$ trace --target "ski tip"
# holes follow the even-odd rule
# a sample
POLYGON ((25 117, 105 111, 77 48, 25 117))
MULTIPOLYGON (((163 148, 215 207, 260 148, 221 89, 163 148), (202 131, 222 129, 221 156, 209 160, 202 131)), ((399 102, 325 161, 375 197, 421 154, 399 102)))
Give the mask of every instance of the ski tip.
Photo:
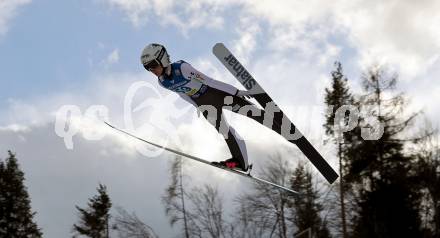
POLYGON ((114 128, 114 126, 113 126, 107 122, 105 121, 103 121, 105 124, 112 128, 114 128))

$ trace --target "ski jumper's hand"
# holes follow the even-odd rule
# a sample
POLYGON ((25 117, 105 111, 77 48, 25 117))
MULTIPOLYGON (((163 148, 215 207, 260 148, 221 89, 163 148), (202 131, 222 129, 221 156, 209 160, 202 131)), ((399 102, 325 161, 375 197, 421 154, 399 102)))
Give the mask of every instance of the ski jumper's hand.
POLYGON ((235 95, 243 98, 247 98, 249 99, 253 97, 253 95, 254 95, 256 94, 248 91, 242 90, 238 90, 236 94, 235 95))

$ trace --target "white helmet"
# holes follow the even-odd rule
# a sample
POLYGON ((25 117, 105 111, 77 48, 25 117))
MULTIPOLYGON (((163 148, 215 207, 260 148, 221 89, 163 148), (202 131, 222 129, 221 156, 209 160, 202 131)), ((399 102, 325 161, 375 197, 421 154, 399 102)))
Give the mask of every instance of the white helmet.
POLYGON ((144 67, 148 70, 155 67, 155 66, 159 65, 165 68, 166 67, 171 64, 170 63, 170 58, 164 46, 159 44, 154 43, 147 45, 143 50, 140 59, 144 67))

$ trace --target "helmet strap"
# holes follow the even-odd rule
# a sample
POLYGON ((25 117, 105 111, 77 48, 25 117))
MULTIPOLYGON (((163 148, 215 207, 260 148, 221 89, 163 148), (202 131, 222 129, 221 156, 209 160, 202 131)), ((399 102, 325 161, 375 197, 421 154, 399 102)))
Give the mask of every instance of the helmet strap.
POLYGON ((172 75, 171 74, 171 65, 168 65, 168 66, 164 68, 163 73, 168 76, 172 75))

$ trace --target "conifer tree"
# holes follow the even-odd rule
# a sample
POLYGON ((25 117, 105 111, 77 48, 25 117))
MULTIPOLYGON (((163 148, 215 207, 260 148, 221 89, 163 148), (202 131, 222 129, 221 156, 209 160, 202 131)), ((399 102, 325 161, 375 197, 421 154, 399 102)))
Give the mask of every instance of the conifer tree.
POLYGON ((25 180, 24 175, 19 166, 16 156, 10 151, 8 151, 9 157, 4 161, 0 161, 0 237, 42 237, 42 232, 33 219, 36 213, 31 211, 30 200, 24 181, 25 180))
POLYGON ((346 165, 350 162, 345 152, 350 145, 348 142, 350 137, 350 133, 346 132, 342 135, 337 126, 341 124, 345 126, 348 122, 347 115, 344 116, 343 121, 335 121, 335 115, 336 111, 346 105, 350 105, 353 106, 354 101, 347 84, 347 79, 343 73, 341 62, 335 62, 336 69, 331 73, 332 77, 332 83, 331 87, 325 89, 325 102, 327 106, 326 122, 324 125, 327 135, 331 136, 337 147, 337 154, 339 162, 339 173, 340 177, 339 184, 339 194, 341 210, 341 217, 342 237, 347 238, 347 224, 346 220, 345 195, 346 187, 344 175, 345 176, 346 165))
POLYGON ((105 185, 99 184, 99 187, 97 188, 98 194, 91 198, 88 203, 88 208, 84 209, 77 206, 76 207, 79 212, 79 216, 80 220, 78 224, 74 224, 73 230, 78 234, 93 238, 103 238, 109 236, 109 227, 108 227, 110 216, 109 211, 112 205, 110 198, 107 193, 105 185))
POLYGON ((321 218, 319 214, 323 210, 322 205, 318 202, 319 196, 318 192, 314 187, 312 180, 312 176, 310 172, 306 170, 304 166, 300 164, 293 172, 293 176, 291 181, 292 187, 296 189, 301 195, 296 197, 293 201, 292 207, 294 208, 295 212, 294 211, 293 223, 295 224, 299 231, 302 231, 310 228, 314 237, 319 238, 326 238, 331 237, 328 229, 325 223, 321 218))
POLYGON ((381 67, 372 67, 363 76, 363 82, 364 94, 358 99, 364 116, 360 118, 359 128, 373 128, 373 134, 380 130, 382 135, 376 139, 365 139, 365 133, 356 134, 357 138, 352 141, 353 145, 348 153, 351 161, 349 171, 350 182, 356 185, 358 204, 359 208, 358 217, 355 222, 354 231, 354 236, 359 237, 420 237, 420 223, 418 211, 418 204, 420 195, 417 189, 416 181, 413 170, 414 157, 409 156, 404 152, 405 144, 411 140, 403 138, 402 132, 409 129, 416 113, 403 118, 406 104, 403 95, 393 93, 397 80, 397 75, 390 74, 381 67))

